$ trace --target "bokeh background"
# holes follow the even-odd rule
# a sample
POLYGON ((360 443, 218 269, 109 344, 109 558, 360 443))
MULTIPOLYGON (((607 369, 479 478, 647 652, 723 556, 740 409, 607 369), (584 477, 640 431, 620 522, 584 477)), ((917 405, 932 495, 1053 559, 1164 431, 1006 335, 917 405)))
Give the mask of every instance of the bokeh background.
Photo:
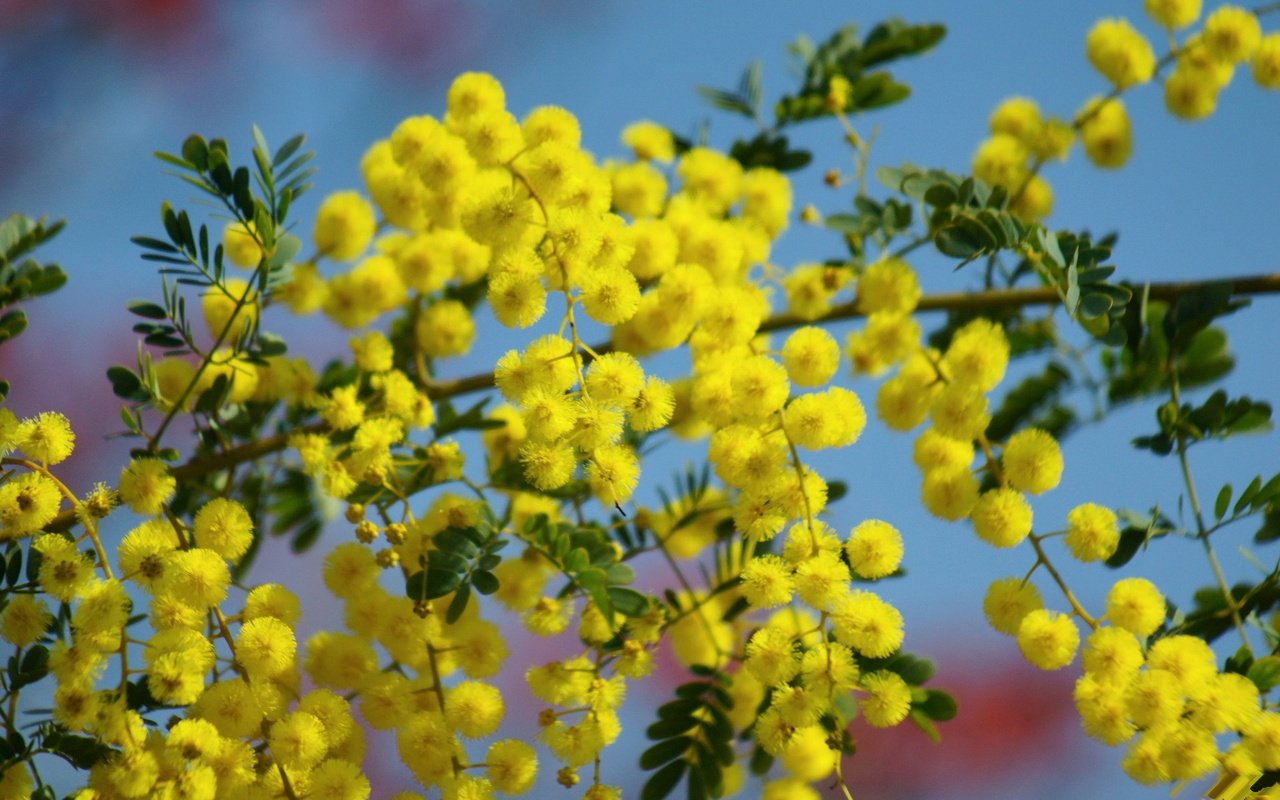
MULTIPOLYGON (((488 70, 502 80, 514 113, 551 102, 578 114, 587 148, 602 156, 621 153, 618 132, 628 122, 649 117, 686 136, 710 119, 710 142, 724 147, 746 128, 698 100, 695 84, 732 87, 749 59, 764 61, 766 97, 792 86, 784 45, 802 33, 819 40, 846 22, 865 28, 890 15, 946 23, 950 33, 934 52, 893 69, 914 91, 909 103, 856 120, 862 132, 877 131, 872 166, 908 162, 965 171, 995 103, 1014 93, 1035 98, 1045 111, 1069 117, 1087 97, 1107 90, 1083 58, 1084 35, 1097 17, 1127 15, 1159 43, 1137 0, 1054 2, 688 2, 605 3, 582 0, 272 0, 0 0, 0 210, 69 219, 67 230, 41 253, 71 275, 65 290, 29 306, 30 331, 0 351, 0 375, 15 384, 8 405, 21 415, 55 406, 70 416, 82 441, 66 472, 74 489, 117 472, 129 443, 97 435, 120 427, 104 366, 133 363, 136 344, 124 301, 158 296, 159 280, 127 238, 158 232, 161 199, 192 208, 194 191, 164 174, 152 151, 177 149, 188 132, 225 137, 243 158, 256 122, 274 143, 303 131, 318 154, 317 190, 299 202, 295 219, 307 220, 324 193, 359 186, 358 157, 406 115, 442 112, 446 85, 462 69, 488 70)), ((954 692, 962 711, 935 745, 911 727, 862 737, 848 773, 858 799, 1161 797, 1168 789, 1133 787, 1119 769, 1122 752, 1085 739, 1069 698, 1078 667, 1043 674, 1023 662, 1014 643, 989 630, 981 616, 981 597, 989 580, 1026 571, 1028 552, 994 552, 961 526, 934 521, 920 508, 908 440, 872 423, 859 445, 817 465, 824 475, 846 479, 852 491, 831 512, 837 530, 872 516, 889 520, 906 533, 908 578, 882 587, 907 618, 907 648, 939 662, 935 683, 954 692)), ((1274 240, 1280 206, 1280 95, 1259 91, 1241 70, 1210 120, 1187 125, 1164 114, 1159 87, 1136 90, 1126 100, 1136 125, 1134 158, 1118 173, 1095 170, 1078 153, 1045 173, 1058 194, 1053 226, 1121 232, 1114 261, 1130 281, 1201 278, 1280 271, 1274 240)), ((1055 526, 1078 501, 1179 513, 1180 484, 1175 463, 1132 450, 1128 439, 1153 428, 1153 404, 1145 402, 1078 431, 1064 444, 1067 467, 1061 488, 1035 502, 1038 527, 1055 526)), ((1280 299, 1261 298, 1226 324, 1239 365, 1227 384, 1233 394, 1280 398, 1275 346, 1280 338, 1280 299)), ((1194 465, 1202 496, 1280 468, 1274 434, 1196 448, 1194 465)), ((1134 560, 1121 574, 1154 578, 1176 603, 1211 579, 1199 544, 1165 540, 1134 560)), ((253 579, 289 576, 307 605, 306 631, 334 619, 318 578, 320 555, 342 534, 335 528, 300 564, 277 542, 261 556, 253 579)), ((623 742, 606 752, 606 775, 638 793, 637 756, 647 710, 663 700, 678 674, 666 670, 632 687, 623 742)), ((821 169, 850 166, 833 122, 799 128, 795 143, 815 151, 815 165, 796 179, 796 197, 830 212, 847 208, 848 195, 822 187, 821 169)), ((316 361, 345 351, 345 333, 314 317, 301 325, 277 311, 263 322, 316 361)), ((793 227, 773 251, 780 265, 835 256, 842 251, 836 235, 793 227)), ((479 371, 524 339, 490 327, 469 357, 445 368, 449 375, 479 371)), ((371 742, 375 798, 413 786, 387 744, 371 742)), ((978 278, 925 253, 913 259, 928 292, 972 286, 978 278)), ((1231 579, 1255 578, 1258 572, 1241 553, 1252 531, 1240 525, 1214 539, 1231 579)), ((1087 607, 1097 608, 1116 573, 1066 563, 1067 579, 1087 607)), ((648 501, 694 451, 668 446, 649 464, 638 499, 648 501)), ((548 661, 564 643, 536 642, 513 632, 512 650, 548 661)), ((532 736, 531 704, 510 703, 511 729, 532 736)), ((547 780, 536 796, 571 796, 547 780)), ((853 382, 868 401, 875 385, 853 382)))

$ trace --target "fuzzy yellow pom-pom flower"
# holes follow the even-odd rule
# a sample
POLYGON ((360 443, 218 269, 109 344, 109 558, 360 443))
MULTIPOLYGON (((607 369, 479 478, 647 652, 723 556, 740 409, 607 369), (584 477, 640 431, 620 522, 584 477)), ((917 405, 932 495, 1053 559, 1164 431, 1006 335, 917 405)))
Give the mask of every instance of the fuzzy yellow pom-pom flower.
POLYGON ((993 546, 1003 548, 1013 547, 1025 539, 1032 529, 1032 510, 1024 495, 1014 489, 996 488, 982 494, 969 515, 977 535, 993 546))
POLYGON ((1044 607, 1039 589, 1033 583, 1017 578, 1004 578, 991 583, 984 597, 983 610, 988 621, 994 629, 1007 635, 1016 635, 1023 618, 1032 611, 1044 607))
POLYGON ((869 696, 859 699, 859 710, 868 723, 875 727, 891 727, 903 721, 909 713, 911 704, 911 690, 902 677, 892 671, 882 670, 861 676, 860 687, 869 696))
POLYGON ((1107 616, 1113 624, 1127 630, 1140 637, 1146 637, 1153 633, 1164 620, 1166 609, 1165 599, 1154 584, 1143 578, 1125 578, 1116 582, 1108 592, 1106 600, 1107 616))
POLYGON ((62 494, 54 482, 41 473, 28 472, 11 479, 0 487, 0 540, 32 534, 41 529, 57 515, 62 499, 62 494))
POLYGON ((1132 678, 1143 664, 1145 659, 1138 641, 1132 633, 1119 627, 1103 626, 1092 632, 1088 637, 1082 653, 1082 664, 1084 672, 1099 680, 1123 683, 1132 678))
POLYGON ((237 562, 249 548, 253 539, 252 519, 241 503, 223 498, 215 498, 201 508, 194 519, 193 530, 196 546, 210 549, 233 563, 237 562))
POLYGON ((504 704, 502 696, 497 687, 478 681, 465 681, 452 688, 446 695, 446 719, 457 732, 468 738, 481 738, 489 735, 496 730, 504 715, 504 704))
POLYGON ((788 337, 781 352, 781 358, 791 381, 800 386, 810 387, 823 385, 834 375, 839 365, 840 357, 839 346, 829 332, 817 327, 807 326, 797 330, 788 337))
POLYGON ((847 558, 855 573, 862 578, 873 579, 885 577, 896 571, 900 565, 904 550, 902 537, 896 528, 884 521, 871 519, 864 521, 852 529, 844 547, 847 558))
POLYGON ((1089 100, 1077 115, 1080 125, 1081 137, 1087 157, 1097 166, 1110 169, 1119 168, 1127 162, 1132 150, 1132 130, 1126 109, 1121 99, 1094 97, 1089 100))
POLYGON ((1030 663, 1044 670, 1056 670, 1068 665, 1074 658, 1079 642, 1079 631, 1071 617, 1042 609, 1035 609, 1028 612, 1019 624, 1017 636, 1019 648, 1030 663))
POLYGON ((1013 434, 1005 444, 1001 459, 1005 477, 1009 484, 1015 488, 1032 494, 1040 494, 1054 488, 1059 484, 1063 468, 1063 458, 1057 441, 1048 433, 1038 428, 1028 428, 1013 434))
POLYGON ((1262 39, 1261 28, 1258 18, 1252 11, 1233 5, 1225 5, 1218 8, 1206 18, 1202 35, 1202 40, 1210 55, 1219 61, 1230 64, 1248 60, 1258 48, 1262 39))
POLYGON ((23 420, 18 424, 12 436, 18 450, 33 460, 50 465, 58 464, 70 456, 74 448, 75 436, 68 419, 62 413, 49 411, 41 413, 32 418, 23 420))
POLYGON ((1202 5, 1202 0, 1144 0, 1144 9, 1149 16, 1160 25, 1170 30, 1175 30, 1186 27, 1195 21, 1200 16, 1202 5))
POLYGON ((29 594, 14 594, 0 613, 0 635, 8 642, 20 648, 29 646, 37 641, 53 621, 53 617, 43 600, 29 594))
POLYGON ((537 759, 535 751, 527 744, 518 740, 509 739, 497 741, 490 745, 485 759, 487 775, 496 789, 507 794, 516 795, 523 794, 533 787, 537 773, 537 759))
POLYGON ((1262 39, 1252 58, 1252 75, 1256 83, 1261 87, 1273 90, 1280 90, 1280 33, 1271 33, 1262 39))
POLYGON ((1070 552, 1080 561, 1089 562, 1109 558, 1114 552, 1119 543, 1120 535, 1115 514, 1110 509, 1090 503, 1085 503, 1073 509, 1067 516, 1067 527, 1064 542, 1070 552))
POLYGON ((1156 59, 1150 43, 1124 19, 1101 19, 1089 32, 1086 42, 1086 54, 1091 64, 1119 90, 1148 81, 1154 73, 1156 59))

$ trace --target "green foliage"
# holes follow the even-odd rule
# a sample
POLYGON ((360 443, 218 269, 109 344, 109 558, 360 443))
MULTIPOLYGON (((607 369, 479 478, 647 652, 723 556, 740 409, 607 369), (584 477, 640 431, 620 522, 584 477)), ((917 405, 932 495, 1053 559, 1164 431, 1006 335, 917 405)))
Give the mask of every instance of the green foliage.
MULTIPOLYGON (((21 214, 12 214, 0 222, 0 312, 0 343, 19 335, 27 328, 27 317, 23 309, 7 309, 11 305, 54 292, 66 283, 66 275, 57 264, 43 264, 28 256, 31 252, 56 236, 66 224, 62 221, 47 223, 45 217, 36 220, 21 214)), ((0 386, 0 400, 7 392, 7 382, 0 386)))
POLYGON ((648 727, 645 735, 656 743, 642 753, 639 764, 643 770, 657 770, 646 782, 641 794, 642 800, 661 800, 671 795, 681 780, 687 776, 686 789, 688 800, 722 797, 724 789, 723 771, 737 760, 733 749, 734 729, 726 713, 733 709, 733 700, 726 690, 732 686, 732 676, 708 668, 693 667, 692 671, 703 676, 705 680, 685 683, 675 689, 675 698, 657 709, 657 720, 648 727))
POLYGON ((1217 390, 1198 407, 1186 402, 1176 406, 1171 400, 1159 406, 1155 412, 1160 429, 1158 433, 1134 438, 1133 443, 1136 448, 1148 450, 1158 455, 1169 455, 1181 441, 1184 446, 1211 439, 1226 439, 1233 435, 1269 430, 1272 409, 1269 404, 1244 397, 1229 400, 1224 390, 1217 390))
POLYGON ((589 597, 606 620, 612 620, 615 611, 629 617, 643 616, 654 601, 647 596, 625 586, 635 580, 635 572, 619 560, 620 550, 601 527, 589 526, 576 526, 566 522, 551 524, 546 515, 538 514, 526 521, 522 537, 562 572, 569 581, 562 591, 562 596, 577 589, 589 597))
POLYGON ((1255 614, 1260 615, 1267 613, 1280 604, 1280 564, 1257 583, 1237 582, 1225 592, 1217 586, 1202 587, 1194 593, 1191 611, 1177 613, 1166 627, 1155 636, 1185 634, 1199 637, 1211 643, 1233 628, 1233 617, 1229 606, 1234 605, 1240 617, 1246 619, 1255 614))
MULTIPOLYGON (((268 508, 271 520, 268 530, 274 537, 291 533, 290 546, 293 552, 305 552, 318 540, 323 524, 310 478, 302 470, 290 468, 283 470, 271 488, 268 508)), ((245 556, 237 566, 238 573, 245 573, 252 560, 250 556, 245 556)))
POLYGON ((1181 346, 1175 349, 1171 348, 1167 332, 1170 327, 1165 321, 1170 312, 1170 305, 1162 300, 1129 305, 1121 323, 1127 331, 1127 341, 1123 349, 1103 351, 1101 360, 1107 379, 1107 396, 1113 405, 1164 392, 1168 389, 1170 374, 1176 370, 1181 388, 1189 389, 1210 384, 1226 376, 1234 366, 1234 358, 1229 354, 1226 334, 1218 327, 1197 322, 1193 328, 1179 326, 1181 346))
MULTIPOLYGON (((180 156, 159 152, 155 156, 176 169, 174 175, 219 201, 234 221, 250 227, 265 256, 252 275, 253 291, 265 295, 287 278, 287 266, 300 249, 302 240, 287 231, 286 224, 290 204, 310 187, 312 152, 298 152, 305 140, 301 135, 291 138, 272 155, 260 131, 254 127, 253 170, 246 166, 231 167, 226 140, 190 136, 184 141, 180 156)), ((178 353, 188 351, 204 353, 196 342, 178 286, 193 286, 202 291, 222 291, 238 299, 237 310, 244 299, 227 289, 223 245, 211 246, 208 225, 194 226, 188 212, 175 210, 167 201, 161 206, 161 221, 167 239, 136 235, 132 241, 144 250, 142 259, 162 264, 160 274, 174 278, 175 285, 164 284, 163 306, 144 301, 131 303, 130 311, 148 321, 135 325, 134 331, 145 334, 145 343, 178 353)), ((249 326, 238 342, 227 342, 252 361, 284 352, 279 338, 261 344, 256 326, 249 326)), ((215 348, 223 343, 227 331, 216 336, 215 348)))
POLYGON ((781 125, 825 117, 833 112, 826 106, 826 96, 833 78, 839 75, 850 82, 852 89, 848 110, 852 113, 888 107, 904 100, 910 95, 910 88, 894 79, 888 71, 871 69, 899 59, 922 54, 933 48, 945 35, 945 26, 938 24, 913 25, 894 18, 874 27, 861 42, 854 26, 842 27, 821 44, 815 45, 803 36, 789 47, 803 74, 803 80, 797 91, 780 99, 774 108, 777 125, 781 125))
POLYGON ((888 246, 895 237, 911 229, 913 217, 913 206, 891 198, 878 202, 860 194, 854 200, 855 213, 838 213, 827 215, 823 220, 823 225, 844 235, 852 253, 856 258, 865 255, 864 242, 873 241, 883 249, 888 246))
POLYGON ((1145 550, 1148 544, 1156 538, 1173 532, 1177 529, 1173 522, 1159 512, 1159 508, 1154 508, 1146 515, 1123 509, 1117 511, 1117 516, 1122 524, 1119 543, 1115 551, 1105 562, 1108 567, 1119 568, 1128 563, 1141 549, 1145 550))
POLYGON ((742 115, 754 120, 760 121, 761 109, 763 100, 761 83, 762 67, 760 61, 752 61, 744 70, 736 90, 723 90, 705 86, 695 86, 696 92, 711 105, 721 110, 742 115))
POLYGON ((465 611, 473 589, 483 595, 493 594, 499 587, 499 581, 492 571, 503 560, 499 553, 510 541, 501 537, 491 517, 485 517, 477 527, 464 528, 450 527, 436 534, 432 540, 434 549, 419 558, 419 570, 409 573, 406 578, 406 596, 419 604, 451 594, 454 594, 446 611, 446 621, 451 624, 457 621, 465 611))
POLYGON ((504 427, 505 421, 488 418, 484 415, 484 408, 493 399, 487 396, 460 414, 447 399, 442 399, 437 405, 437 418, 432 427, 435 437, 440 438, 462 430, 475 430, 480 431, 504 427))
POLYGON ((758 134, 750 140, 739 140, 734 142, 728 154, 748 169, 755 167, 770 167, 782 172, 796 171, 808 165, 812 160, 812 154, 805 150, 791 150, 787 136, 767 131, 758 134))
POLYGON ((1075 413, 1059 401, 1072 382, 1069 370, 1061 364, 1051 361, 1041 373, 1028 376, 1007 391, 1000 405, 993 414, 986 431, 988 438, 1001 442, 1018 429, 1030 426, 1043 428, 1056 437, 1061 437, 1075 420, 1075 413))

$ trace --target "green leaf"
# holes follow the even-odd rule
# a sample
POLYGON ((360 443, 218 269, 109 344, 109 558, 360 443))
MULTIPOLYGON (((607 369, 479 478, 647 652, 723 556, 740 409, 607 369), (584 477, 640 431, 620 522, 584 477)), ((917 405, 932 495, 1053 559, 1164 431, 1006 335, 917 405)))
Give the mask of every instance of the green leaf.
POLYGON ((181 150, 183 159, 198 171, 204 171, 208 165, 208 148, 204 139, 198 135, 192 134, 183 142, 181 150))
POLYGON ((30 276, 30 282, 31 290, 34 295, 47 295, 62 287, 67 281, 67 277, 61 268, 56 265, 46 265, 37 272, 30 276))
POLYGON ((425 599, 433 599, 442 597, 456 590, 462 584, 462 576, 458 573, 451 570, 429 567, 425 572, 425 599))
POLYGON ((662 719, 649 725, 646 731, 646 736, 653 740, 663 740, 686 733, 696 725, 697 721, 690 716, 667 719, 662 719))
POLYGON ((1177 351, 1185 349, 1195 335, 1206 328, 1216 319, 1233 313, 1246 305, 1247 301, 1233 298, 1231 285, 1226 282, 1214 284, 1194 292, 1181 295, 1165 315, 1163 321, 1165 337, 1177 351))
POLYGON ((653 770, 675 759, 682 757, 693 741, 689 736, 680 736, 657 743, 646 750, 640 755, 639 766, 646 770, 653 770))
POLYGON ((926 203, 938 207, 945 207, 953 205, 958 200, 958 195, 954 187, 948 183, 944 182, 940 182, 934 184, 927 189, 924 194, 924 199, 926 203))
POLYGON ((769 772, 774 762, 775 758, 762 748, 757 745, 753 750, 749 764, 749 769, 752 775, 763 776, 769 772))
POLYGON ((469 565, 469 559, 457 553, 441 550, 429 552, 429 562, 431 566, 437 569, 451 571, 460 574, 465 573, 469 565))
POLYGON ((266 357, 284 355, 287 351, 287 343, 279 336, 269 332, 260 332, 258 335, 258 345, 257 354, 266 357))
POLYGON ((1251 502, 1252 510, 1257 510, 1265 506, 1275 499, 1280 498, 1280 473, 1277 473, 1263 485, 1251 502))
POLYGON ((484 398, 466 411, 458 415, 450 406, 442 406, 439 412, 439 417, 432 427, 433 432, 437 438, 443 437, 458 430, 469 429, 483 430, 502 427, 506 424, 500 420, 488 419, 484 417, 484 407, 492 398, 484 398))
POLYGON ((44 738, 44 748, 63 757, 81 770, 87 770, 112 755, 114 751, 94 737, 68 734, 56 729, 44 738))
POLYGON ((577 573, 586 569, 590 564, 590 557, 587 551, 581 547, 575 547, 567 553, 563 560, 565 571, 572 573, 577 573))
POLYGON ((473 540, 471 534, 476 533, 473 529, 451 526, 438 533, 433 541, 438 551, 455 554, 467 560, 473 557, 479 552, 479 548, 473 540))
MULTIPOLYGON (((606 569, 606 577, 607 581, 611 586, 616 585, 623 585, 632 583, 635 579, 635 572, 629 565, 622 563, 611 563, 606 569)), ((612 547, 608 549, 608 556, 613 556, 612 547)))
POLYGON ((39 681, 45 677, 48 673, 49 649, 41 645, 33 645, 23 656, 16 673, 12 675, 12 681, 9 691, 16 691, 22 687, 39 681))
POLYGON ((1265 693, 1280 684, 1280 657, 1269 655, 1255 660, 1248 672, 1247 677, 1258 687, 1259 691, 1265 693))
POLYGON ((936 667, 932 661, 914 656, 908 653, 900 653, 892 656, 882 667, 899 675, 908 685, 919 686, 927 682, 933 675, 936 667))
POLYGON ((741 115, 753 120, 756 112, 748 100, 735 93, 706 86, 696 86, 695 90, 699 96, 718 109, 741 115))
POLYGON ((272 158, 272 167, 278 167, 291 157, 305 142, 305 136, 300 133, 287 140, 275 153, 272 158))
POLYGON ((932 720, 920 709, 913 707, 909 713, 909 717, 914 725, 920 730, 929 738, 936 743, 941 741, 941 736, 932 720))
POLYGON ((854 82, 850 102, 851 109, 870 110, 890 106, 905 100, 910 94, 910 86, 896 82, 887 72, 876 72, 864 76, 854 82))
POLYGON ((1136 554, 1146 539, 1146 530, 1134 527, 1126 527, 1121 532, 1119 542, 1115 551, 1104 563, 1109 567, 1118 568, 1128 563, 1136 554))
POLYGON ((28 553, 25 573, 25 577, 28 582, 33 582, 37 580, 40 568, 42 567, 43 555, 39 550, 32 548, 28 553))
POLYGON ((1080 313, 1086 317, 1100 317, 1104 316, 1112 309, 1113 301, 1111 297, 1102 293, 1087 293, 1081 299, 1079 309, 1080 313))
POLYGON ((457 622, 465 611, 470 597, 471 587, 469 584, 463 583, 459 587, 451 600, 446 612, 446 623, 451 625, 457 622))
POLYGON ((605 590, 616 611, 630 617, 636 617, 645 615, 649 608, 649 600, 647 596, 635 590, 621 586, 610 586, 605 590))
POLYGON ((1232 512, 1233 516, 1241 514, 1245 509, 1251 505, 1254 499, 1259 493, 1262 487, 1262 481, 1261 476, 1255 476, 1240 495, 1236 502, 1232 512))
POLYGON ((981 254, 984 248, 980 242, 976 241, 966 232, 957 227, 946 227, 938 230, 933 237, 937 249, 945 255, 955 258, 969 260, 981 254))
POLYGON ((9 556, 6 566, 5 573, 5 581, 8 586, 13 586, 20 580, 22 572, 23 556, 23 552, 20 547, 14 549, 13 553, 9 556))
POLYGON ((666 702, 657 708, 657 715, 659 719, 692 718, 704 703, 703 697, 708 689, 707 684, 700 682, 690 682, 677 687, 675 694, 681 699, 666 702))
POLYGON ((168 318, 168 314, 164 308, 148 301, 136 300, 128 303, 126 307, 132 313, 145 319, 160 320, 164 320, 168 318))
POLYGON ((1233 492, 1233 487, 1229 484, 1225 484, 1220 490, 1216 498, 1214 509, 1215 518, 1220 519, 1223 517, 1229 507, 1233 492))
POLYGON ((707 800, 708 794, 708 784, 706 778, 706 773, 704 772, 705 762, 699 761, 695 766, 696 768, 689 770, 686 785, 686 800, 707 800))
POLYGON ((813 157, 807 150, 790 150, 787 137, 770 132, 763 132, 748 141, 740 140, 734 142, 728 154, 746 168, 768 166, 783 172, 796 170, 808 165, 813 157))
POLYGON ((914 706, 921 711, 930 719, 934 721, 945 721, 955 718, 957 711, 957 705, 955 699, 948 693, 941 689, 926 689, 925 699, 914 706))
POLYGON ((297 553, 307 552, 318 540, 322 529, 322 523, 318 518, 313 518, 297 529, 290 542, 290 548, 292 552, 297 553))
POLYGON ((500 587, 499 579, 491 572, 484 570, 476 570, 471 575, 471 582, 476 591, 483 595, 490 595, 496 592, 500 587))
POLYGON ((27 327, 28 323, 26 313, 20 309, 15 309, 4 314, 0 319, 0 342, 15 337, 24 331, 27 327))
POLYGON ((143 385, 140 378, 132 371, 125 367, 117 365, 107 369, 107 378, 111 383, 114 394, 120 398, 132 402, 143 402, 150 399, 150 395, 143 385))
POLYGON ((986 433, 989 438, 1003 441, 1017 429, 1029 423, 1035 415, 1058 398, 1063 390, 1070 388, 1071 378, 1069 371, 1055 362, 1050 362, 1041 373, 1028 376, 1008 391, 989 423, 986 433))
POLYGON ((277 270, 282 268, 294 258, 300 250, 302 245, 301 239, 293 234, 283 234, 276 239, 274 252, 267 265, 269 270, 277 270))
POLYGON ((652 775, 646 783, 642 791, 641 800, 663 800, 670 795, 682 778, 687 768, 687 761, 677 760, 668 764, 652 775))
POLYGON ((946 30, 945 25, 937 24, 909 25, 897 18, 891 18, 873 28, 868 34, 863 44, 858 60, 863 67, 867 67, 895 60, 902 57, 921 54, 933 48, 945 36, 946 30))

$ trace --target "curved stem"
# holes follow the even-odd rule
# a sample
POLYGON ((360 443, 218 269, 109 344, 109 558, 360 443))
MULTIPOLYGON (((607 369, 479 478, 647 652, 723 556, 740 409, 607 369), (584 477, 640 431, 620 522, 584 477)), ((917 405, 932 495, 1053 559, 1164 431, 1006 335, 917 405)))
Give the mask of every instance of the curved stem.
MULTIPOLYGON (((1180 469, 1197 529, 1197 538, 1203 545, 1222 598, 1228 609, 1234 626, 1239 634, 1244 649, 1252 656, 1252 650, 1240 611, 1210 540, 1210 529, 1206 526, 1200 500, 1187 455, 1188 448, 1184 433, 1180 427, 1176 429, 1175 443, 1180 469)), ((1180 383, 1177 364, 1178 354, 1176 348, 1171 348, 1167 362, 1171 401, 1176 409, 1181 409, 1180 383)))
POLYGON ((1097 629, 1098 621, 1085 610, 1060 574, 1049 559, 1041 544, 1041 537, 1031 533, 1028 537, 1037 555, 1036 565, 1043 565, 1059 588, 1075 614, 1092 629, 1097 629))

